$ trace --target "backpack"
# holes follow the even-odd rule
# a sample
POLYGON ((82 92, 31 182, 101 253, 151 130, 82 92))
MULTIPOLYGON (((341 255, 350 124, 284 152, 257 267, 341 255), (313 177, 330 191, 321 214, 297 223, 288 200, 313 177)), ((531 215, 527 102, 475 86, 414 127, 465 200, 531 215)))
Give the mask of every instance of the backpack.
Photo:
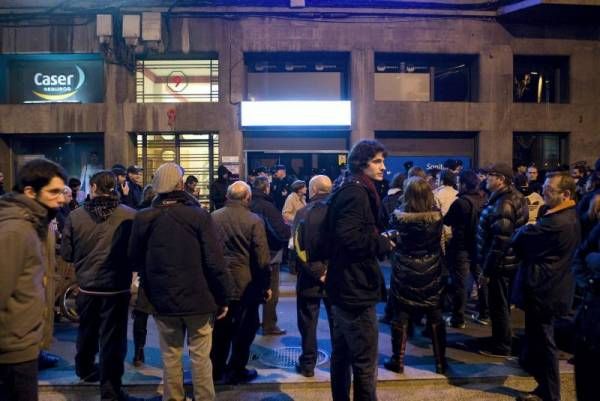
POLYGON ((326 217, 329 205, 327 201, 320 201, 307 205, 302 217, 296 224, 293 234, 293 241, 294 249, 300 261, 306 264, 314 262, 327 260, 329 256, 328 234, 326 217))

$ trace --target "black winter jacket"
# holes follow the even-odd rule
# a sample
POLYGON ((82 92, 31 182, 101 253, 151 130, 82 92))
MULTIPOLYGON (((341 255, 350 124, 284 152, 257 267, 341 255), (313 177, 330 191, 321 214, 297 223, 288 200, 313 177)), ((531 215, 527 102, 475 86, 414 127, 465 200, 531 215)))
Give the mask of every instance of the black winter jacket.
POLYGON ((291 177, 287 176, 281 179, 274 178, 270 185, 270 193, 274 204, 277 209, 281 212, 285 203, 287 196, 292 192, 290 188, 291 182, 291 177))
MULTIPOLYGON (((326 296, 325 285, 320 279, 327 272, 328 261, 320 261, 304 263, 298 259, 296 264, 298 264, 297 293, 298 297, 311 298, 322 298, 326 296)), ((299 210, 296 214, 293 225, 294 229, 303 220, 310 209, 315 203, 327 203, 328 194, 320 194, 313 197, 306 207, 299 210)), ((305 233, 310 234, 310 230, 305 233)), ((319 229, 317 226, 313 229, 319 229)))
POLYGON ((585 194, 582 198, 577 205, 577 214, 580 221, 582 233, 582 238, 586 238, 591 231, 594 227, 595 221, 591 220, 588 214, 589 207, 591 203, 595 196, 600 194, 600 189, 585 194))
POLYGON ((212 183, 210 187, 210 199, 213 205, 213 209, 217 210, 221 208, 225 205, 227 189, 229 185, 228 181, 222 178, 219 178, 212 183))
POLYGON ((518 228, 527 223, 528 219, 528 208, 526 200, 521 193, 511 186, 507 186, 496 192, 492 193, 481 214, 477 234, 477 261, 486 277, 497 274, 509 274, 517 270, 519 261, 511 245, 511 237, 518 228))
POLYGON ((580 229, 574 205, 542 216, 534 224, 522 226, 515 234, 512 241, 516 255, 522 260, 514 287, 515 298, 523 300, 520 306, 536 313, 552 316, 563 316, 571 311, 574 286, 574 281, 571 266, 574 253, 579 243, 580 237, 580 229))
POLYGON ((380 222, 379 225, 386 228, 390 227, 390 222, 393 211, 400 206, 400 202, 403 197, 403 193, 402 189, 398 188, 393 188, 388 191, 386 196, 382 199, 379 217, 380 222))
MULTIPOLYGON (((106 217, 101 217, 89 211, 87 207, 81 207, 71 212, 67 218, 62 235, 61 254, 64 260, 74 264, 78 284, 82 289, 103 292, 120 291, 129 289, 132 281, 132 270, 128 255, 128 247, 135 210, 124 205, 112 206, 97 206, 106 217)), ((95 198, 88 201, 88 203, 98 203, 101 198, 95 198)))
POLYGON ((576 251, 573 261, 573 270, 577 285, 584 290, 584 296, 583 301, 579 308, 576 318, 576 336, 579 341, 586 344, 590 350, 600 351, 600 224, 597 224, 591 231, 587 239, 584 240, 576 251))
POLYGON ((485 199, 477 189, 473 191, 459 194, 456 200, 453 202, 444 218, 444 224, 452 228, 452 237, 449 244, 449 249, 450 253, 465 251, 469 253, 474 260, 476 249, 476 238, 479 219, 480 215, 485 203, 485 199))
POLYGON ((270 256, 263 219, 250 211, 247 205, 240 201, 232 200, 227 200, 224 207, 212 213, 212 217, 216 225, 222 232, 224 244, 224 251, 226 264, 233 282, 232 299, 237 300, 243 299, 264 301, 264 294, 270 287, 270 271, 269 266, 270 256))
POLYGON ((332 194, 326 220, 328 229, 330 233, 330 243, 331 255, 326 280, 326 289, 329 298, 333 304, 346 309, 354 309, 372 306, 385 299, 386 292, 383 276, 377 258, 383 258, 390 250, 390 242, 378 233, 377 226, 377 219, 378 215, 377 200, 373 198, 377 194, 372 194, 366 187, 357 180, 350 177, 345 183, 332 194))
POLYGON ((276 208, 270 196, 261 191, 253 190, 250 208, 252 212, 257 214, 264 220, 269 247, 272 253, 279 251, 285 246, 286 246, 291 235, 291 230, 290 226, 286 224, 281 213, 281 211, 276 208))
POLYGON ((152 202, 152 207, 139 211, 134 220, 129 250, 131 260, 140 275, 142 285, 149 300, 159 315, 189 315, 213 313, 217 310, 217 306, 226 306, 231 296, 231 279, 226 269, 222 246, 210 214, 204 210, 192 196, 183 191, 176 191, 171 193, 158 195, 152 202))
POLYGON ((428 309, 440 307, 441 294, 443 289, 442 276, 442 260, 441 240, 443 224, 441 212, 435 211, 420 213, 407 213, 398 208, 394 213, 392 227, 399 231, 400 236, 393 254, 392 260, 391 297, 399 310, 412 309, 428 309))

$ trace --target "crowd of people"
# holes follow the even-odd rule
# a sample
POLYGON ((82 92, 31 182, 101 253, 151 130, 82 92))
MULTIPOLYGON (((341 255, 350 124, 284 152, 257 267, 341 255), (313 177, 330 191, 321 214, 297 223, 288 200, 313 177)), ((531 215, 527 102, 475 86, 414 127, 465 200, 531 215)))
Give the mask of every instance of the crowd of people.
MULTIPOLYGON (((214 400, 214 385, 248 383, 257 377, 256 370, 247 368, 251 346, 262 325, 262 335, 285 335, 277 320, 280 266, 286 261, 297 271, 297 322, 303 348, 295 369, 303 376, 313 377, 317 358, 317 323, 322 302, 326 310, 331 338, 331 390, 334 401, 349 400, 352 383, 355 400, 377 400, 379 323, 390 323, 392 353, 383 368, 403 374, 407 343, 415 326, 425 319, 424 335, 431 338, 436 373, 445 374, 452 368, 446 357, 446 327, 462 330, 471 322, 491 327, 491 336, 478 343, 479 353, 500 359, 515 355, 510 310, 515 306, 525 311, 525 342, 518 351, 519 364, 535 378, 538 388, 517 398, 522 401, 560 401, 560 381, 554 328, 557 320, 578 308, 573 335, 577 400, 594 401, 595 362, 600 355, 600 162, 593 171, 579 165, 571 170, 547 171, 542 181, 536 166, 514 169, 501 162, 476 171, 464 169, 460 162, 448 159, 443 169, 426 170, 410 164, 388 184, 385 178, 386 149, 377 141, 362 140, 353 147, 344 170, 334 182, 326 175, 316 174, 307 182, 290 178, 282 164, 274 167, 271 177, 262 166, 248 174, 248 181, 232 181, 230 172, 222 165, 211 188, 212 214, 193 196, 198 180, 174 163, 165 163, 155 171, 151 183, 143 187, 141 167, 118 165, 92 173, 83 195, 81 179, 68 178, 61 166, 44 159, 31 160, 19 170, 13 190, 0 196, 0 401, 36 401, 38 370, 57 362, 47 353, 52 337, 54 295, 52 281, 56 259, 73 264, 80 291, 76 301, 79 320, 74 371, 84 382, 98 382, 102 401, 137 400, 122 390, 133 273, 138 273, 139 288, 133 310, 134 367, 143 365, 148 318, 152 314, 158 330, 163 367, 164 401, 184 401, 182 353, 187 342, 191 360, 194 400, 214 400), (392 273, 388 292, 379 262, 388 257, 392 273), (477 301, 477 312, 469 319, 466 311, 470 297, 477 301), (378 320, 375 306, 386 301, 385 315, 378 320)), ((0 172, 0 191, 4 194, 3 177, 0 172)))

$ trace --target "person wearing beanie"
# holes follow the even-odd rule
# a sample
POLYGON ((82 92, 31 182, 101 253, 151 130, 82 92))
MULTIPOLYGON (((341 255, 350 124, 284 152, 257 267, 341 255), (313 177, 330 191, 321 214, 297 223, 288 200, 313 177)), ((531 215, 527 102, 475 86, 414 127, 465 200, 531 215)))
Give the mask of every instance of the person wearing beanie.
POLYGON ((155 320, 158 328, 163 365, 164 399, 183 400, 185 396, 182 355, 186 336, 191 358, 193 390, 195 400, 214 400, 215 394, 210 357, 214 319, 222 319, 227 314, 229 301, 232 295, 232 283, 226 268, 222 245, 212 218, 189 193, 184 191, 184 168, 174 163, 165 163, 156 170, 152 184, 157 195, 152 201, 150 207, 139 211, 134 220, 129 248, 130 260, 140 277, 140 284, 155 312, 155 320))
POLYGON ((127 168, 126 173, 127 175, 125 183, 121 185, 120 191, 122 194, 121 200, 123 204, 135 209, 139 208, 142 198, 143 189, 142 184, 142 179, 143 167, 132 165, 127 168))
POLYGON ((306 206, 306 199, 307 187, 305 182, 300 180, 295 180, 292 184, 290 188, 292 191, 288 196, 285 201, 282 211, 282 215, 287 224, 291 225, 293 222, 297 211, 306 206))
POLYGON ((210 198, 212 210, 217 210, 223 207, 226 201, 226 195, 229 184, 231 172, 223 165, 218 166, 218 178, 211 184, 210 189, 210 198))

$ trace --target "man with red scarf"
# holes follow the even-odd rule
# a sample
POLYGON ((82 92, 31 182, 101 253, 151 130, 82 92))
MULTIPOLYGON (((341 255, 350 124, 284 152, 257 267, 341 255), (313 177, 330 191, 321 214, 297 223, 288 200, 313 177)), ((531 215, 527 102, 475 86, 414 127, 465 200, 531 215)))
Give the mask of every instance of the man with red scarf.
POLYGON ((350 399, 351 372, 354 376, 354 401, 376 400, 376 380, 378 348, 378 328, 375 305, 385 299, 385 284, 378 260, 393 248, 393 244, 377 225, 380 205, 380 200, 375 183, 384 179, 386 151, 381 143, 371 140, 359 141, 352 149, 348 159, 350 174, 331 197, 326 223, 329 231, 330 261, 326 277, 326 290, 333 306, 331 377, 333 401, 346 401, 350 399))

